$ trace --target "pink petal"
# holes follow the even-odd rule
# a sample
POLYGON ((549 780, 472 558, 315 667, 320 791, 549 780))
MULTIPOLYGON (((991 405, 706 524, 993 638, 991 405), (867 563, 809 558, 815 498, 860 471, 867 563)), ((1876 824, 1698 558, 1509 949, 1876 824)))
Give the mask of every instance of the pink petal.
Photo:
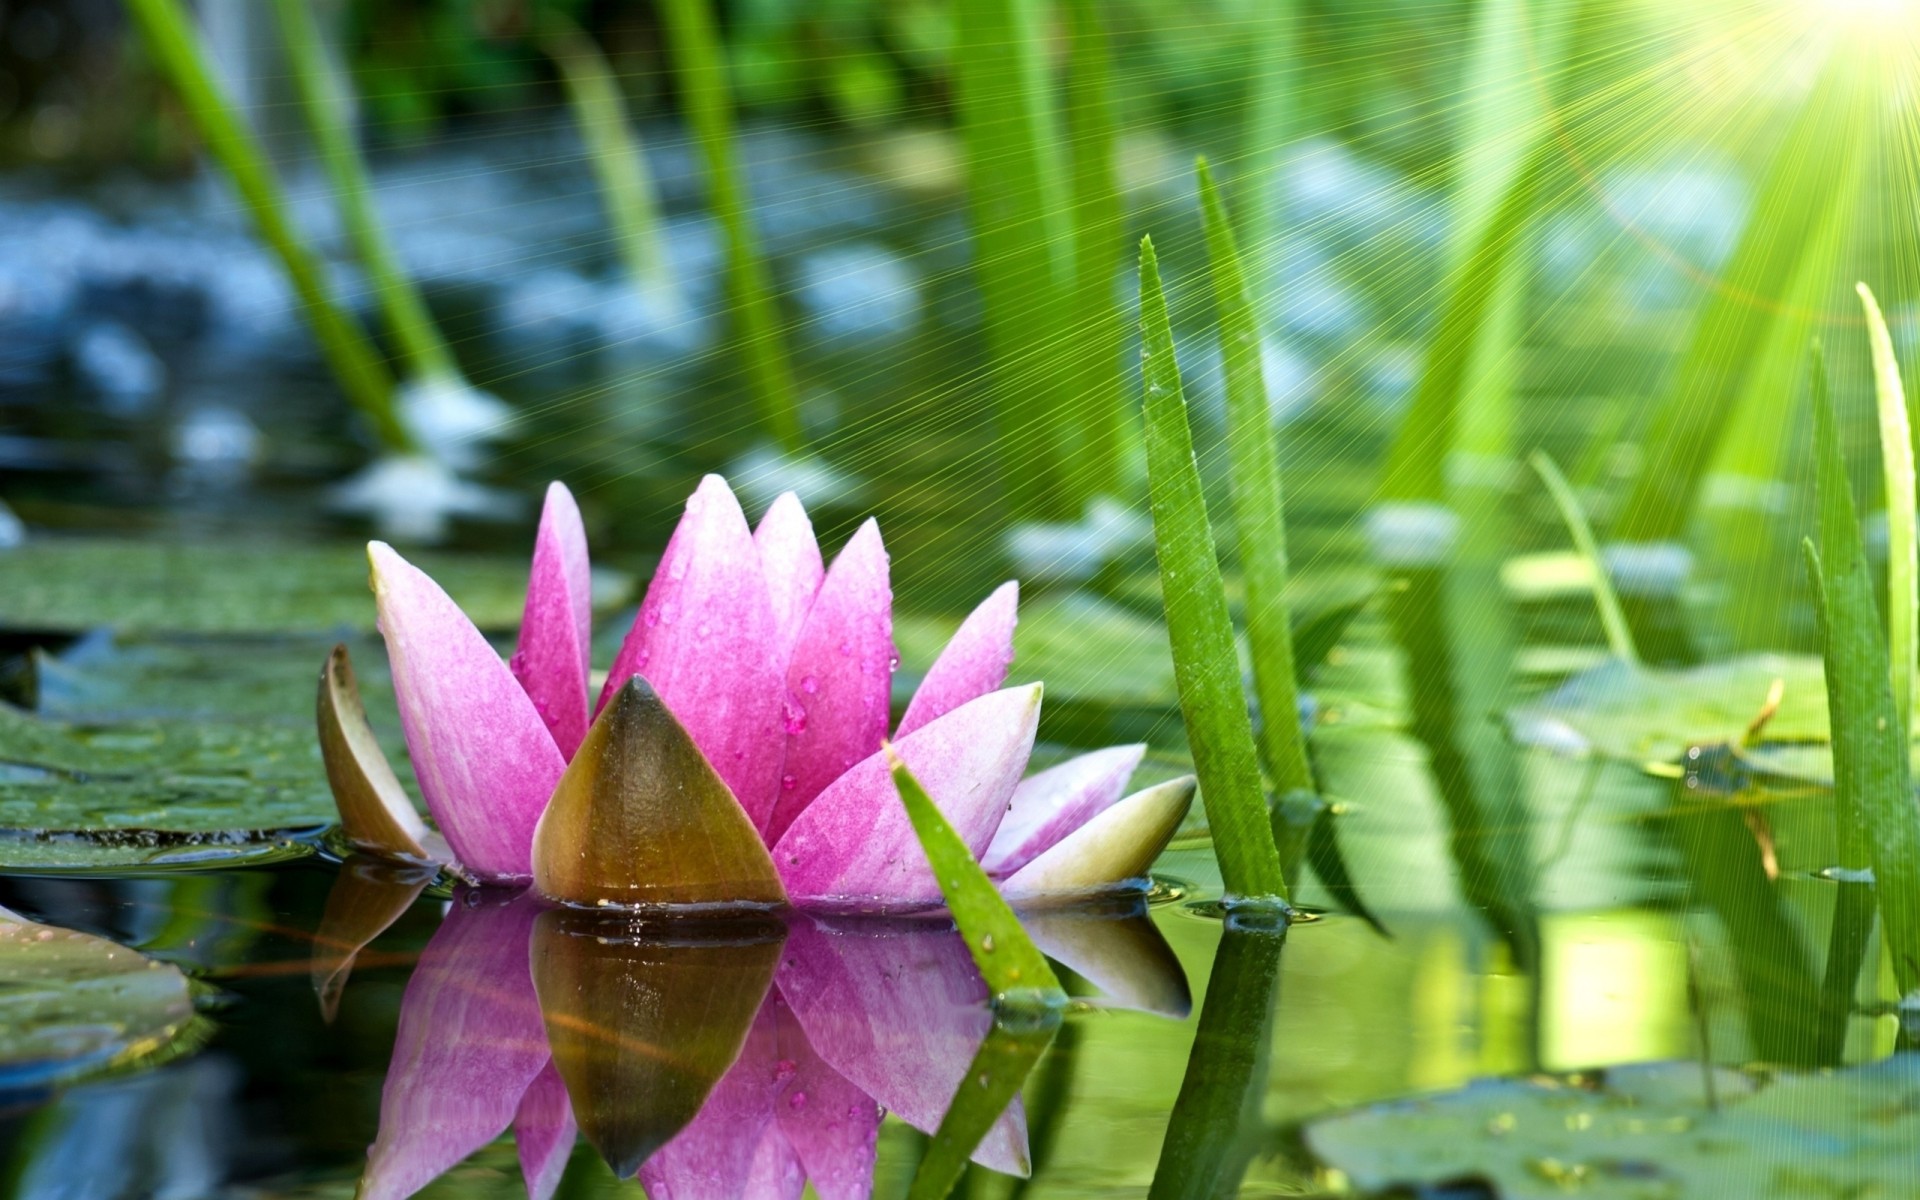
POLYGON ((915 692, 894 736, 900 738, 972 699, 1001 687, 1014 657, 1013 637, 1017 619, 1018 581, 1008 581, 977 606, 951 638, 915 692))
POLYGON ((528 936, 539 907, 524 895, 503 903, 494 895, 458 892, 444 921, 429 942, 403 994, 394 1049, 382 1094, 379 1127, 359 1193, 362 1200, 398 1200, 413 1194, 501 1134, 514 1119, 524 1094, 551 1057, 528 965, 528 936))
POLYGON ((715 1085, 695 1118, 640 1166, 638 1175, 648 1195, 663 1200, 734 1200, 762 1195, 747 1190, 764 1142, 781 1140, 773 1115, 778 1060, 777 1033, 771 1010, 763 1004, 736 1060, 715 1085))
POLYGON ((562 483, 549 485, 536 540, 524 613, 511 668, 546 724, 563 756, 572 757, 588 726, 588 684, 591 619, 590 570, 584 529, 574 497, 562 483))
MULTIPOLYGON (((773 859, 793 903, 829 908, 876 910, 939 906, 942 895, 896 792, 885 753, 875 753, 834 781, 798 818, 774 848, 773 859)), ((898 741, 895 748, 975 855, 986 851, 1031 753, 1040 709, 1041 687, 1036 684, 981 696, 898 741)))
POLYGON ((775 637, 783 669, 791 653, 825 574, 822 555, 810 521, 798 497, 792 491, 781 494, 763 516, 753 538, 759 550, 775 617, 775 637))
POLYGON ((1147 749, 1143 743, 1109 748, 1076 757, 1023 780, 1013 794, 1008 810, 981 864, 996 880, 1012 873, 1119 799, 1147 749))
POLYGON ((821 1200, 867 1200, 873 1188, 881 1110, 879 1104, 828 1064, 813 1048, 806 1033, 776 988, 769 1000, 777 1020, 780 1080, 774 1108, 779 1126, 821 1200))
POLYGON ((599 702, 602 707, 633 674, 644 674, 760 828, 764 828, 773 803, 784 745, 781 723, 782 667, 775 644, 775 618, 760 558, 737 500, 720 476, 707 475, 693 495, 666 549, 635 622, 615 660, 599 702))
MULTIPOLYGON (((855 1087, 917 1129, 935 1132, 992 1023, 988 992, 960 936, 944 923, 911 928, 853 921, 831 923, 802 918, 792 922, 776 980, 781 995, 818 1056, 855 1087)), ((1024 1176, 1029 1167, 1023 1106, 1017 1096, 974 1153, 975 1160, 996 1170, 1024 1176)))
POLYGON ((557 1189, 576 1141, 577 1130, 567 1092, 555 1066, 550 1061, 529 1086, 521 1099, 514 1121, 515 1142, 530 1200, 549 1200, 557 1189))
POLYGON ((786 754, 771 822, 764 828, 769 843, 775 843, 819 793, 856 763, 878 751, 887 733, 893 652, 887 556, 875 521, 868 519, 844 547, 825 577, 797 640, 785 676, 786 754))
POLYGON ((518 881, 530 878, 532 832, 566 763, 532 702, 489 643, 438 585, 381 541, 368 544, 373 586, 406 741, 423 798, 463 870, 484 881, 518 881))

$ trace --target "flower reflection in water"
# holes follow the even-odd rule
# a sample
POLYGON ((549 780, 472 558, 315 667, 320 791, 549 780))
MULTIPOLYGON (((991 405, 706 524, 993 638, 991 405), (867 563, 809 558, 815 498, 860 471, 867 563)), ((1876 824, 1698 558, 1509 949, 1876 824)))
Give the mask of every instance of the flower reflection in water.
MULTIPOLYGON (((785 915, 784 919, 660 923, 545 906, 533 895, 461 889, 409 979, 361 1194, 367 1200, 409 1197, 511 1128, 531 1197, 552 1196, 579 1131, 621 1176, 638 1176, 654 1199, 798 1197, 809 1181, 822 1200, 865 1197, 872 1191, 880 1118, 888 1112, 924 1132, 936 1130, 995 1019, 987 991, 960 937, 945 920, 882 920, 785 915)), ((1140 904, 1112 912, 1063 914, 1039 935, 1116 1004, 1185 1016, 1189 1000, 1184 974, 1140 904)), ((975 1162, 1014 1175, 1030 1170, 1024 1109, 1016 1095, 972 1154, 975 1162)), ((337 1003, 355 948, 378 931, 342 928, 316 952, 314 978, 324 1004, 337 1003)), ((343 871, 330 911, 380 910, 353 897, 393 883, 343 871)))

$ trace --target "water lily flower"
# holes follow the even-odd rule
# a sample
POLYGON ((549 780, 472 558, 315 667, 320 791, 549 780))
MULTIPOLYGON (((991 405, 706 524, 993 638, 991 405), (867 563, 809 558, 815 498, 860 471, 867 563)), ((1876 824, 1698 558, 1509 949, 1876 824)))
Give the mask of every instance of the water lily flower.
MULTIPOLYGON (((373 584, 403 726, 420 791, 459 872, 474 881, 533 885, 548 898, 573 905, 782 905, 861 911, 939 907, 943 898, 895 792, 883 747, 890 742, 1009 897, 1038 903, 1139 886, 1192 803, 1191 777, 1122 796, 1143 747, 1099 750, 1024 780, 1042 703, 1039 683, 1003 688, 1012 659, 1018 585, 1000 586, 962 623, 890 730, 891 679, 895 666, 888 559, 877 524, 868 519, 827 567, 802 503, 786 492, 752 529, 726 481, 709 475, 690 498, 631 627, 592 706, 588 555, 582 519, 567 488, 551 485, 541 518, 517 649, 506 663, 439 586, 383 542, 369 545, 373 584)), ((363 849, 415 859, 436 857, 351 697, 351 674, 332 667, 322 681, 321 736, 347 836, 363 849)))

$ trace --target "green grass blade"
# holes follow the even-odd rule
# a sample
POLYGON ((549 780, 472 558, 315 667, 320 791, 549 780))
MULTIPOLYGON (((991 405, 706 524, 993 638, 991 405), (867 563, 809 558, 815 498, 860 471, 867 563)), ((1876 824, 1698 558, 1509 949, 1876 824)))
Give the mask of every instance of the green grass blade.
POLYGON ((1729 434, 1729 418, 1755 365, 1783 315, 1773 299, 1788 295, 1808 249, 1823 243, 1826 226, 1847 216, 1836 201, 1853 193, 1835 183, 1851 176, 1866 140, 1858 136, 1867 89, 1859 85, 1860 64, 1854 55, 1835 52, 1824 65, 1812 91, 1786 131, 1755 197, 1745 231, 1704 303, 1666 395, 1642 439, 1647 457, 1613 532, 1622 539, 1650 541, 1683 536, 1716 444, 1729 434))
POLYGON ((1592 588, 1595 602, 1612 655, 1628 663, 1637 664, 1640 660, 1632 634, 1583 508, 1571 486, 1552 459, 1544 451, 1536 451, 1529 460, 1553 498, 1578 552, 1587 561, 1593 580, 1592 588))
POLYGON ((953 8, 955 38, 953 61, 955 100, 966 151, 976 279, 983 299, 998 427, 997 447, 1005 490, 1016 516, 1078 516, 1080 499, 1069 466, 1074 457, 1067 442, 1075 427, 1064 347, 1071 345, 1066 288, 1072 270, 1069 191, 1064 178, 1047 68, 1041 0, 960 0, 953 8))
POLYGON ((1865 314, 1872 351, 1885 495, 1888 542, 1888 638, 1893 696, 1901 729, 1911 729, 1911 696, 1920 636, 1920 597, 1916 597, 1916 487, 1914 450, 1906 399, 1890 333, 1874 295, 1864 282, 1856 286, 1865 314))
POLYGON ((1216 952, 1197 1029, 1182 1085, 1172 1112, 1149 1193, 1149 1200, 1206 1200, 1239 1194, 1240 1179, 1227 1177, 1241 1157, 1235 1150, 1260 1124, 1260 1099, 1264 1092, 1264 1069, 1278 994, 1283 933, 1268 930, 1237 928, 1229 923, 1216 952))
POLYGON ((1140 264, 1145 426, 1150 500, 1168 629, 1182 713, 1217 857, 1228 894, 1246 898, 1286 898, 1286 885, 1274 842, 1219 562, 1193 446, 1162 287, 1151 240, 1142 241, 1140 264))
POLYGON ((1066 0, 1063 8, 1069 48, 1065 90, 1072 165, 1072 299, 1071 376, 1065 388, 1081 428, 1074 472, 1078 494, 1117 493, 1121 480, 1121 461, 1129 417, 1122 360, 1125 320, 1117 300, 1116 285, 1125 254, 1123 206, 1116 159, 1117 140, 1108 8, 1101 0, 1066 0))
POLYGON ((910 1183, 907 1200, 945 1200, 966 1170, 972 1154, 1019 1091, 1061 1026, 1057 1010, 1038 1022, 1016 1026, 996 1021, 974 1056, 910 1183))
POLYGON ((326 55, 320 30, 307 0, 273 0, 301 107, 335 192, 355 255, 366 269, 386 323, 407 372, 416 377, 459 378, 453 353, 439 332, 417 287, 404 271, 373 207, 369 177, 349 121, 353 104, 343 81, 326 55))
POLYGON ((1224 363, 1227 429, 1238 550, 1246 592, 1245 612, 1257 695, 1263 717, 1261 747, 1275 786, 1282 793, 1315 790, 1299 718, 1291 616, 1285 593, 1289 575, 1282 484, 1275 433, 1262 372, 1259 328, 1246 287, 1233 230, 1205 159, 1196 166, 1224 363))
POLYGON ((658 201, 639 141, 631 126, 616 77, 604 56, 584 32, 559 12, 547 11, 540 33, 543 47, 558 66, 616 238, 618 253, 631 281, 652 291, 672 286, 660 228, 658 201))
POLYGON ((767 432, 784 452, 798 453, 802 441, 796 389, 767 266, 760 252, 748 209, 748 199, 735 145, 732 95, 708 0, 663 0, 660 9, 671 57, 677 68, 685 114, 699 144, 707 172, 709 202, 723 229, 727 250, 728 294, 746 370, 767 432))
POLYGON ((1057 978, 991 880, 903 761, 888 751, 894 784, 956 924, 995 1000, 1017 996, 1055 1007, 1066 998, 1057 978))
POLYGON ((128 0, 128 7, 153 58, 173 86, 206 146, 228 173, 263 238, 280 259, 302 301, 306 317, 330 367, 351 402, 365 416, 385 448, 403 452, 415 450, 414 440, 399 419, 393 404, 393 381, 378 351, 333 298, 320 265, 284 215, 290 210, 254 138, 242 125, 216 83, 177 0, 128 0))
POLYGON ((1243 204, 1242 227, 1246 257, 1258 277, 1274 251, 1279 173, 1287 149, 1299 128, 1302 96, 1299 86, 1298 0, 1253 0, 1241 8, 1240 19, 1251 25, 1246 41, 1248 58, 1244 69, 1251 89, 1243 116, 1238 165, 1227 174, 1243 204))
POLYGON ((1870 865, 1897 981, 1903 995, 1920 986, 1920 809, 1915 806, 1909 767, 1910 738, 1897 721, 1879 614, 1822 363, 1816 355, 1814 384, 1815 432, 1820 550, 1807 541, 1803 547, 1821 618, 1834 767, 1836 827, 1842 866, 1856 869, 1870 865))

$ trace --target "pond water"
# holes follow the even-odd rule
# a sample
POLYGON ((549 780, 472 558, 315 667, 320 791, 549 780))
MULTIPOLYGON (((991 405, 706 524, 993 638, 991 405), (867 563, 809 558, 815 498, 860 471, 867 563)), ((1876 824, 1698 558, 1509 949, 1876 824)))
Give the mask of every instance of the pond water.
MULTIPOLYGON (((364 457, 291 319, 291 302, 218 196, 106 190, 84 197, 8 195, 1 465, 34 538, 1 560, 0 908, 139 952, 135 961, 75 941, 73 979, 0 979, 0 1005, 64 1016, 20 1021, 0 1065, 0 1187, 16 1198, 356 1195, 630 1195, 615 1169, 667 1197, 904 1194, 997 1017, 962 944, 947 922, 787 916, 749 929, 621 925, 340 855, 311 726, 312 676, 337 638, 350 640, 388 753, 403 750, 350 515, 319 516, 318 497, 364 457)), ((1347 612, 1309 664, 1314 756, 1334 808, 1298 821, 1287 856, 1304 916, 1282 935, 1229 911, 1198 810, 1137 905, 1039 915, 1030 928, 1077 998, 975 1155, 969 1196, 1308 1195, 1407 1185, 1432 1196, 1686 1196, 1685 1155, 1632 1139, 1708 1129, 1814 1070, 1880 1061, 1902 1030, 1857 880, 1839 879, 1818 737, 1794 726, 1808 660, 1766 661, 1702 681, 1668 666, 1610 675, 1578 572, 1526 551, 1560 544, 1545 503, 1474 515, 1452 559, 1405 554, 1361 520, 1378 451, 1410 386, 1424 314, 1403 302, 1422 285, 1377 264, 1437 247, 1445 226, 1435 194, 1327 142, 1302 151, 1275 203, 1300 233, 1271 262, 1274 341, 1303 613, 1347 612), (1733 750, 1775 677, 1791 680, 1773 745, 1733 750), (1439 1096, 1416 1130, 1366 1105, 1439 1096), (1603 1147, 1565 1146, 1527 1123, 1538 1110, 1603 1147), (1355 1150, 1335 1114, 1390 1122, 1355 1150), (1484 1114, 1471 1081, 1506 1080, 1484 1114)), ((820 526, 831 544, 878 511, 895 555, 901 702, 968 604, 1009 573, 1028 581, 1015 677, 1047 680, 1040 762, 1119 740, 1145 740, 1159 778, 1187 767, 1149 543, 1121 516, 1110 539, 1032 526, 1010 538, 980 512, 983 412, 954 382, 980 354, 956 193, 907 140, 848 150, 772 133, 748 143, 816 430, 830 430, 820 526)), ((600 666, 631 619, 633 589, 700 471, 727 467, 744 493, 780 477, 739 431, 740 379, 713 345, 715 229, 691 210, 688 149, 667 129, 650 138, 694 315, 674 324, 613 305, 584 167, 540 125, 385 165, 387 215, 477 380, 515 403, 521 421, 481 473, 504 496, 568 478, 615 570, 596 583, 600 666), (438 211, 451 180, 469 193, 455 219, 438 211)), ((1625 168, 1551 223, 1544 319, 1521 388, 1517 417, 1529 442, 1585 446, 1672 357, 1698 290, 1688 272, 1726 254, 1742 201, 1729 172, 1625 168), (1625 239, 1606 223, 1637 204, 1667 224, 1625 239)), ((490 634, 517 620, 528 520, 458 523, 437 574, 490 634)), ((1776 1194, 1912 1195, 1920 1145, 1806 1150, 1829 1132, 1809 1117, 1782 1143, 1802 1171, 1776 1194)), ((1133 219, 1196 262, 1184 156, 1159 146, 1132 189, 1133 219)), ((1219 356, 1198 303, 1178 304, 1185 266, 1171 275, 1208 470, 1219 467, 1219 356)), ((1600 490, 1632 469, 1630 440, 1599 437, 1585 480, 1600 490)), ((1783 601, 1773 626, 1804 639, 1807 610, 1783 601)), ((1701 623, 1716 649, 1753 644, 1727 623, 1701 623)), ((1874 1098, 1911 1083, 1846 1073, 1874 1098)))

